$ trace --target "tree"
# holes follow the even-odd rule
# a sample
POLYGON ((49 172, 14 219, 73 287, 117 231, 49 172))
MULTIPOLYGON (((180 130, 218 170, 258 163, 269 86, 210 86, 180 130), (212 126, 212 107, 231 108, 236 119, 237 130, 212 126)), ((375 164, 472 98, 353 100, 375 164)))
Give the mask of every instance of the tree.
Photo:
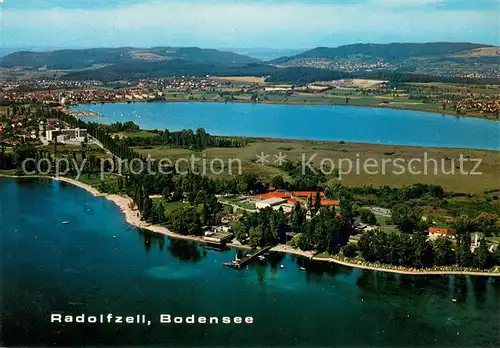
POLYGON ((165 209, 164 205, 160 202, 156 207, 156 211, 158 222, 159 223, 163 223, 165 220, 165 209))
POLYGON ((442 237, 438 237, 432 244, 434 251, 434 260, 435 260, 434 264, 437 266, 444 266, 453 265, 455 262, 455 254, 453 248, 453 243, 448 238, 442 237))
POLYGON ((340 213, 342 217, 345 221, 352 222, 354 219, 353 204, 352 199, 350 195, 343 194, 341 195, 340 206, 340 213))
POLYGON ((300 204, 301 203, 296 202, 294 206, 293 210, 290 216, 290 220, 291 226, 293 230, 298 231, 305 220, 305 212, 302 208, 300 204))
POLYGON ((118 179, 117 183, 118 187, 118 190, 121 191, 122 191, 124 185, 123 178, 120 176, 118 179))
POLYGON ((358 247, 354 244, 352 243, 348 243, 343 249, 343 253, 345 257, 352 258, 356 256, 358 251, 358 247))
POLYGON ((278 176, 274 176, 271 181, 271 186, 272 186, 278 189, 281 189, 285 187, 285 183, 283 177, 280 175, 276 175, 278 176))
POLYGON ((298 248, 304 251, 311 250, 313 247, 310 240, 306 234, 302 233, 297 236, 297 240, 296 243, 298 248))
POLYGON ((153 203, 151 198, 146 194, 143 199, 143 208, 141 213, 142 215, 143 220, 148 221, 150 220, 153 212, 153 203))
POLYGON ((374 225, 378 222, 377 221, 375 214, 371 211, 367 209, 360 209, 359 212, 360 214, 360 218, 361 222, 372 225, 374 225))
POLYGON ((317 212, 320 210, 321 206, 321 195, 319 190, 317 190, 316 193, 314 204, 314 211, 317 212))
POLYGON ((470 231, 472 227, 472 223, 470 219, 466 216, 462 216, 454 221, 454 225, 456 229, 456 260, 457 265, 464 267, 469 267, 472 263, 471 240, 470 235, 470 231))
POLYGON ((490 213, 482 212, 472 221, 475 230, 484 233, 485 236, 490 236, 498 234, 500 231, 500 226, 499 222, 498 215, 490 213))
POLYGON ((489 251, 488 250, 487 246, 486 241, 483 236, 479 242, 479 245, 474 252, 473 257, 473 264, 475 268, 481 269, 485 269, 490 267, 491 265, 491 256, 489 251))
POLYGON ((253 248, 260 246, 263 242, 263 237, 264 233, 263 229, 260 225, 256 227, 251 227, 249 230, 249 245, 253 248))
POLYGON ((415 256, 415 260, 413 266, 417 268, 424 268, 432 266, 434 262, 434 254, 432 246, 427 240, 427 236, 423 233, 418 233, 414 234, 412 238, 412 243, 414 244, 415 256))
POLYGON ((247 238, 248 234, 248 230, 247 228, 242 222, 238 221, 233 221, 231 224, 232 230, 236 239, 241 242, 245 240, 247 238))
POLYGON ((412 209, 412 208, 405 204, 398 204, 393 207, 392 212, 392 220, 394 224, 396 224, 400 231, 404 233, 413 233, 419 228, 421 219, 420 213, 416 210, 412 209))
POLYGON ((151 216, 151 222, 154 224, 161 223, 164 221, 165 215, 165 209, 162 203, 161 202, 158 204, 153 206, 151 216))

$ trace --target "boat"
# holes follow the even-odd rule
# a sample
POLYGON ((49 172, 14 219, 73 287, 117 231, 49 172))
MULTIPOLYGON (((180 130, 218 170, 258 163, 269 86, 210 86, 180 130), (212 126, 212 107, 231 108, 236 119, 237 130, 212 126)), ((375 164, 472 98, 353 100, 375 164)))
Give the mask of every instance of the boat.
POLYGON ((259 254, 258 259, 262 261, 265 260, 265 256, 261 255, 260 256, 259 254))
POLYGON ((68 224, 71 222, 67 221, 62 221, 62 224, 68 224))
POLYGON ((458 299, 454 298, 453 297, 452 302, 456 303, 454 302, 457 302, 457 300, 458 299))
POLYGON ((302 271, 306 271, 307 270, 303 267, 300 267, 301 272, 302 271))
POLYGON ((280 266, 281 269, 284 269, 284 265, 282 263, 280 266))

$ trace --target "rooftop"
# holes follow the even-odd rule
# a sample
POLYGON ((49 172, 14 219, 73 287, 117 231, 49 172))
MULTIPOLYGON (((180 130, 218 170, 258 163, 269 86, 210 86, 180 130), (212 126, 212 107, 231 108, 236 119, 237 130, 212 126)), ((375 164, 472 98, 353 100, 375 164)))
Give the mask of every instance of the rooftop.
MULTIPOLYGON (((293 191, 293 196, 296 197, 306 197, 306 198, 310 196, 315 197, 316 195, 316 191, 295 191, 294 193, 293 191)), ((322 198, 326 197, 325 196, 324 192, 320 192, 320 197, 322 198)))
POLYGON ((258 197, 265 200, 267 199, 274 198, 282 198, 280 199, 289 198, 290 196, 290 194, 286 192, 268 192, 270 193, 261 194, 256 197, 258 197))
POLYGON ((287 201, 286 200, 285 198, 273 197, 275 198, 270 198, 257 202, 260 204, 266 204, 270 205, 282 203, 287 201))

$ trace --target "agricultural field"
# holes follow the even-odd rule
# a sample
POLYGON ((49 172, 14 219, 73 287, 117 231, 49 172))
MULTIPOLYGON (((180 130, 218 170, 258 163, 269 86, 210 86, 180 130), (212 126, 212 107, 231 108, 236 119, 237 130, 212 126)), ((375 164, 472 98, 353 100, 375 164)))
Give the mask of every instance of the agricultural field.
POLYGON ((211 79, 228 81, 233 82, 240 83, 261 84, 265 84, 265 80, 263 77, 245 76, 229 76, 227 77, 211 77, 211 79))
MULTIPOLYGON (((208 164, 215 158, 221 159, 227 164, 230 159, 240 159, 242 172, 252 172, 267 180, 278 174, 283 176, 285 180, 289 179, 287 174, 272 162, 264 165, 257 163, 257 154, 265 153, 269 155, 269 160, 274 161, 276 156, 280 153, 285 156, 287 161, 294 163, 302 160, 303 155, 306 161, 315 155, 311 163, 318 169, 322 160, 331 161, 336 165, 342 160, 345 165, 343 170, 347 171, 349 158, 353 166, 352 173, 341 175, 341 182, 347 186, 355 186, 372 185, 376 187, 387 185, 395 187, 399 187, 419 182, 425 184, 439 184, 448 191, 483 195, 484 191, 499 188, 498 172, 500 172, 500 158, 497 152, 486 150, 461 150, 441 148, 429 148, 334 142, 253 139, 245 148, 209 148, 202 151, 194 151, 163 146, 157 146, 146 149, 138 147, 133 148, 144 156, 150 155, 155 159, 167 158, 174 162, 180 158, 188 158, 192 155, 206 160, 208 164), (420 159, 424 163, 425 157, 437 160, 439 168, 442 162, 448 172, 455 168, 455 173, 448 175, 439 169, 436 175, 434 163, 430 162, 425 176, 424 167, 413 168, 414 172, 420 169, 423 173, 413 174, 406 170, 404 174, 400 175, 393 173, 393 168, 390 163, 397 158, 403 159, 405 163, 414 158, 420 159), (483 160, 478 169, 482 174, 474 177, 462 174, 457 169, 460 153, 466 158, 483 160), (358 161, 363 169, 363 163, 369 158, 373 158, 379 165, 379 173, 372 175, 362 170, 357 174, 355 166, 358 161), (382 166, 385 160, 386 173, 382 174, 382 166)), ((475 162, 464 162, 464 172, 469 172, 475 167, 475 162)), ((336 173, 332 172, 328 177, 332 180, 337 180, 336 173)), ((237 166, 234 162, 232 175, 236 175, 237 166)), ((226 171, 220 175, 224 177, 232 176, 226 171)), ((329 165, 323 165, 327 172, 332 169, 329 165)))
POLYGON ((149 131, 143 130, 139 130, 141 131, 133 132, 121 132, 112 134, 113 137, 117 136, 121 139, 129 137, 153 137, 155 134, 149 131))

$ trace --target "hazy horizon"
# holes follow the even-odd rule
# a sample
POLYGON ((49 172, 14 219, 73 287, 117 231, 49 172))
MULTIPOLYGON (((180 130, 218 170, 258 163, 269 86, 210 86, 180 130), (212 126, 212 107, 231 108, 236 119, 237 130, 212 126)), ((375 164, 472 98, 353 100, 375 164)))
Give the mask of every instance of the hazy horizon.
POLYGON ((269 0, 223 2, 156 0, 143 1, 129 0, 109 0, 104 2, 96 0, 75 1, 65 0, 2 0, 0 4, 0 13, 2 25, 1 43, 3 48, 14 47, 61 48, 118 47, 130 46, 139 47, 167 46, 230 49, 263 49, 302 50, 319 46, 333 47, 354 43, 431 42, 443 41, 464 42, 498 45, 498 20, 499 0, 485 0, 478 2, 439 0, 333 0, 329 1, 269 0))

